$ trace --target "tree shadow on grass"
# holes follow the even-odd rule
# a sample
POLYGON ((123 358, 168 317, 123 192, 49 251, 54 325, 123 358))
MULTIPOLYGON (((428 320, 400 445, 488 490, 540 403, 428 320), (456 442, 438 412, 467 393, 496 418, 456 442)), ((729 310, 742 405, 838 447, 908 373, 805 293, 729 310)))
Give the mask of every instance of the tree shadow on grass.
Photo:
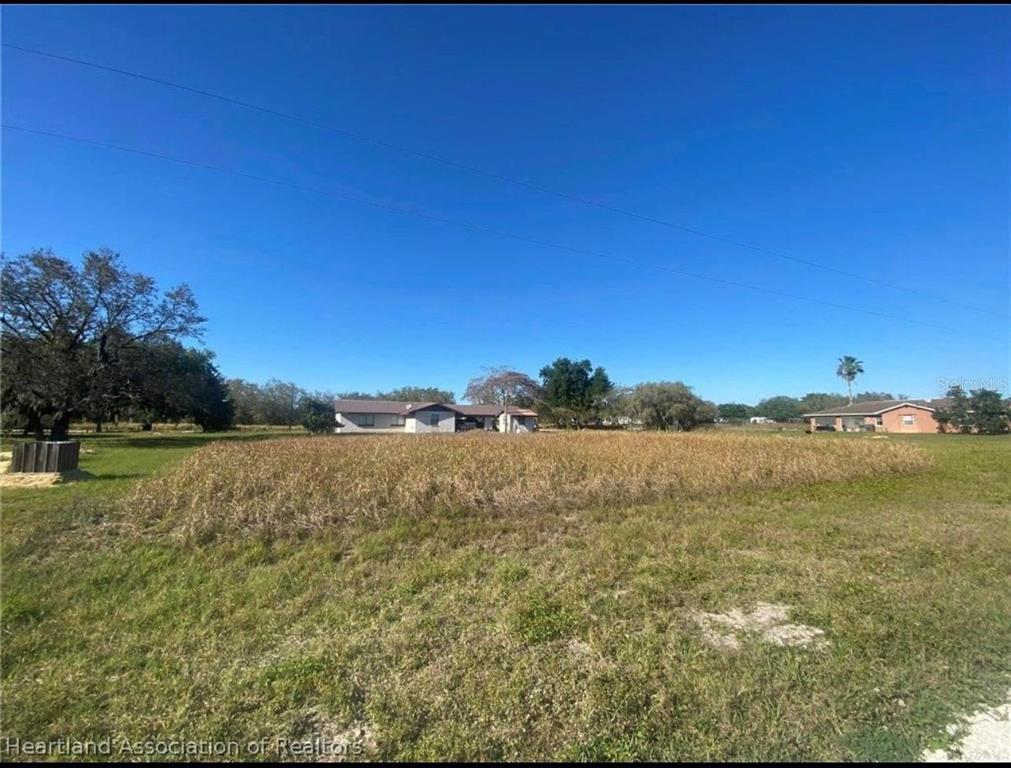
POLYGON ((105 479, 106 476, 98 475, 86 470, 76 469, 61 472, 61 483, 79 482, 83 482, 101 479, 105 479))

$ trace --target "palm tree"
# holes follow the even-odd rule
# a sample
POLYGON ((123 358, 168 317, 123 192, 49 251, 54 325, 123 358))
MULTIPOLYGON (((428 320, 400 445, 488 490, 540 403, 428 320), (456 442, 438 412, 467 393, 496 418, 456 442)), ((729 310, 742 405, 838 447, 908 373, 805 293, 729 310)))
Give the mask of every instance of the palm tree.
POLYGON ((836 373, 847 382, 849 397, 849 404, 853 405, 852 388, 852 383, 856 377, 864 372, 862 362, 851 356, 844 356, 840 358, 836 373))

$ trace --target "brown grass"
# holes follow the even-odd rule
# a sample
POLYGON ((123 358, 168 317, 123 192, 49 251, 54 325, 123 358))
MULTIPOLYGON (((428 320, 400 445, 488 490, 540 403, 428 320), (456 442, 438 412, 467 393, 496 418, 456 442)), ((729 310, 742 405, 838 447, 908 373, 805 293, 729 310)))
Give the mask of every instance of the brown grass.
POLYGON ((216 443, 200 449, 170 473, 141 484, 128 500, 130 517, 141 522, 165 521, 179 535, 203 537, 225 531, 250 531, 284 535, 304 533, 370 519, 381 520, 401 514, 421 515, 442 509, 495 513, 647 503, 668 499, 700 497, 741 490, 759 490, 925 469, 931 462, 914 446, 857 440, 820 440, 807 437, 759 437, 727 434, 585 433, 515 436, 481 433, 468 435, 307 438, 251 443, 216 443))

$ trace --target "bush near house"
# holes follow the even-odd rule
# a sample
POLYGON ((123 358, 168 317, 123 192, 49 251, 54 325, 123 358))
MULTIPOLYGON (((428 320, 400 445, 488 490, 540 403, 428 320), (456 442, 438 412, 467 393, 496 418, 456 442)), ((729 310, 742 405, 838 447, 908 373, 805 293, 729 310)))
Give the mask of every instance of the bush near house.
POLYGON ((301 401, 300 408, 302 415, 302 424, 311 434, 322 434, 334 431, 335 421, 335 415, 332 403, 311 399, 301 401))
POLYGON ((956 385, 950 388, 947 393, 948 402, 944 408, 938 409, 935 413, 935 417, 942 430, 950 429, 963 433, 973 433, 989 435, 1005 434, 1009 432, 1009 410, 1008 405, 997 391, 984 389, 971 390, 967 395, 961 387, 956 385))

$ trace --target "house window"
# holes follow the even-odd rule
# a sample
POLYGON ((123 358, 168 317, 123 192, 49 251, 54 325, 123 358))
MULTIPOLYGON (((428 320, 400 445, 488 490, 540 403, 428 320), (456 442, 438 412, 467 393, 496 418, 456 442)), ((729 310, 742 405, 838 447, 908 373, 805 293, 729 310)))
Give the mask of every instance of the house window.
POLYGON ((359 417, 359 421, 358 423, 360 427, 375 427, 375 414, 361 414, 359 417))
POLYGON ((879 415, 875 417, 875 424, 879 426, 883 426, 883 416, 879 415))
POLYGON ((902 424, 906 426, 914 426, 916 422, 915 421, 915 415, 911 414, 907 414, 902 416, 902 424))
POLYGON ((431 427, 438 427, 440 417, 438 413, 433 413, 429 415, 429 422, 431 427))
POLYGON ((397 427, 404 426, 406 422, 404 415, 394 415, 391 420, 391 426, 397 427))

